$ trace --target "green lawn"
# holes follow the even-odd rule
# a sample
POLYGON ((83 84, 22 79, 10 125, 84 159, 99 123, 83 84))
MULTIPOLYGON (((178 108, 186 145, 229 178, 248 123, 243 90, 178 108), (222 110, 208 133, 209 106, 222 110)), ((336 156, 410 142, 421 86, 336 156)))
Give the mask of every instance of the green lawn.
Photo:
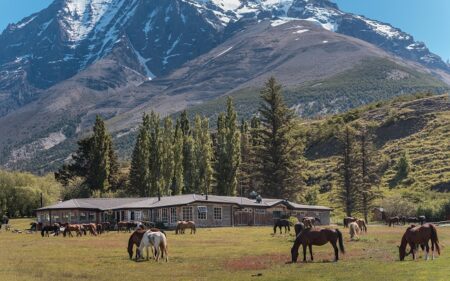
MULTIPOLYGON (((450 228, 439 227, 438 232, 443 249, 440 257, 433 261, 424 261, 422 252, 418 261, 398 262, 397 246, 405 227, 369 226, 369 233, 362 236, 359 242, 350 242, 348 232, 344 230, 346 253, 338 263, 331 263, 333 256, 331 245, 313 248, 316 261, 312 263, 284 264, 289 260, 293 237, 288 235, 273 235, 270 227, 250 227, 199 229, 196 235, 176 235, 172 232, 168 232, 169 252, 169 263, 149 261, 137 263, 128 259, 126 248, 129 234, 113 232, 99 237, 66 238, 60 237, 41 238, 39 234, 21 234, 0 232, 0 280, 94 280, 98 281, 131 280, 363 280, 450 280, 450 253, 444 246, 450 244, 450 228)), ((24 220, 11 220, 13 228, 25 228, 30 221, 24 220)))

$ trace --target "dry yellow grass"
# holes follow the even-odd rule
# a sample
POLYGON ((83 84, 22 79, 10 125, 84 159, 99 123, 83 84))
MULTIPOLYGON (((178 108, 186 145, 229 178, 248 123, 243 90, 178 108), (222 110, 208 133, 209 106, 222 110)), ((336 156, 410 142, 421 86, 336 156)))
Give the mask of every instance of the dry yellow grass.
MULTIPOLYGON (((445 246, 450 244, 450 228, 439 227, 438 231, 443 249, 442 255, 433 261, 424 261, 423 256, 417 261, 398 262, 397 246, 405 227, 369 226, 369 233, 362 235, 360 241, 350 242, 348 232, 344 230, 346 253, 338 263, 332 263, 333 253, 331 246, 313 247, 315 262, 311 263, 285 264, 290 258, 290 249, 293 239, 292 235, 273 235, 270 227, 250 227, 199 229, 196 235, 176 235, 172 232, 168 232, 169 249, 169 263, 149 261, 141 262, 130 261, 126 252, 128 233, 111 233, 97 237, 67 238, 59 237, 41 238, 39 234, 28 234, 0 233, 0 280, 10 281, 15 280, 94 280, 98 281, 131 280, 365 280, 447 280, 450 275, 450 253, 445 246)), ((25 220, 12 220, 13 227, 24 228, 29 222, 25 220)))

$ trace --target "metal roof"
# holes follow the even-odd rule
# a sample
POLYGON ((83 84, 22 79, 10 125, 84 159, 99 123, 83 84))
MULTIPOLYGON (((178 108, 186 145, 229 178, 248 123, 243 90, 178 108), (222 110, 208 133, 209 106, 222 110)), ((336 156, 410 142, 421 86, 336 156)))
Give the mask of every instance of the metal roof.
POLYGON ((321 210, 331 210, 331 208, 322 206, 308 205, 303 205, 282 199, 263 199, 259 204, 256 200, 243 197, 208 195, 207 199, 205 195, 191 194, 184 194, 186 195, 165 196, 158 199, 158 197, 142 198, 98 198, 74 199, 58 203, 53 205, 38 209, 38 211, 43 210, 72 209, 85 209, 108 210, 133 209, 142 209, 157 208, 184 205, 203 202, 206 203, 232 204, 241 207, 259 207, 268 208, 280 204, 284 204, 294 209, 321 210))

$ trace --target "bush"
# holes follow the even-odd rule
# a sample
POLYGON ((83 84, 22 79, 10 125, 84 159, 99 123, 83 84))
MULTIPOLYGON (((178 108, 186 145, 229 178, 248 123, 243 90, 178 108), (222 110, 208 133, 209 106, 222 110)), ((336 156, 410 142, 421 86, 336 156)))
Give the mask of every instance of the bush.
POLYGON ((60 199, 61 193, 61 185, 53 179, 53 175, 48 175, 44 177, 40 177, 27 173, 26 173, 0 171, 0 213, 1 215, 5 214, 11 217, 17 217, 32 216, 34 210, 40 207, 41 195, 45 206, 56 202, 60 199))

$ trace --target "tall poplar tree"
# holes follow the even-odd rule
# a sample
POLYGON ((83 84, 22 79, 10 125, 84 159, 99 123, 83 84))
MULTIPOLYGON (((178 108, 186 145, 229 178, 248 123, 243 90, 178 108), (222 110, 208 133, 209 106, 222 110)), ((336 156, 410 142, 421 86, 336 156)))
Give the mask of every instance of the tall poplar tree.
POLYGON ((195 125, 193 130, 194 150, 193 148, 194 164, 194 170, 193 177, 194 187, 197 192, 202 193, 210 193, 210 188, 212 176, 212 167, 211 163, 213 154, 212 149, 212 142, 209 130, 209 122, 207 118, 202 118, 196 114, 195 121, 195 125))
POLYGON ((184 136, 181 127, 181 123, 180 119, 177 119, 175 129, 173 141, 173 175, 171 187, 171 191, 173 195, 177 195, 183 193, 184 180, 183 173, 184 175, 183 162, 183 142, 184 136))
POLYGON ((160 183, 163 196, 164 195, 171 195, 171 182, 173 177, 174 163, 174 159, 173 142, 174 136, 172 119, 170 117, 166 117, 163 121, 163 125, 161 137, 159 144, 162 147, 160 148, 161 154, 161 176, 160 183))
POLYGON ((161 150, 161 146, 160 142, 161 140, 160 123, 160 119, 158 115, 152 111, 150 114, 150 151, 149 155, 150 185, 150 192, 149 196, 162 195, 161 185, 162 163, 161 150))
POLYGON ((240 132, 236 124, 237 118, 237 114, 233 106, 232 99, 228 96, 227 103, 227 110, 226 114, 223 113, 219 114, 217 125, 217 140, 216 151, 215 174, 217 185, 217 194, 231 196, 236 195, 237 183, 237 175, 240 162, 241 153, 240 148, 240 132))
POLYGON ((140 126, 138 134, 132 156, 130 172, 129 177, 129 182, 131 191, 135 193, 141 197, 149 196, 150 192, 150 163, 149 165, 150 157, 150 118, 148 114, 144 114, 141 126, 140 126))
POLYGON ((281 85, 276 82, 275 78, 271 77, 266 83, 264 88, 261 92, 261 96, 262 102, 259 110, 261 123, 260 137, 261 139, 261 146, 259 150, 259 158, 261 177, 263 181, 263 196, 278 198, 287 198, 292 199, 297 191, 301 188, 301 179, 300 175, 301 169, 301 160, 302 156, 300 143, 294 137, 294 112, 284 103, 281 91, 281 85))

